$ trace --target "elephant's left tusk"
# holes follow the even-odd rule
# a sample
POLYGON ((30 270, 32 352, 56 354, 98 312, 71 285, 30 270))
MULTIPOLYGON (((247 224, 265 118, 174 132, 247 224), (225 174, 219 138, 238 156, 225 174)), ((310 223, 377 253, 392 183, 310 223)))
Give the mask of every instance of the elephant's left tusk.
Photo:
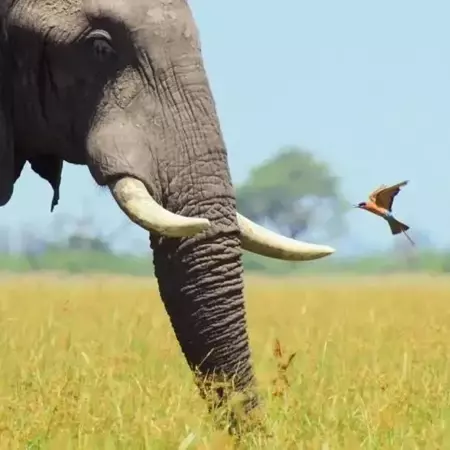
POLYGON ((237 214, 237 219, 241 234, 241 244, 243 249, 263 256, 290 261, 304 261, 318 259, 330 255, 336 251, 330 246, 312 244, 288 238, 273 232, 255 223, 238 213, 237 214))
POLYGON ((165 209, 154 200, 142 182, 132 177, 124 177, 107 184, 111 192, 118 205, 129 218, 129 219, 146 230, 170 237, 187 237, 192 236, 210 227, 210 221, 204 218, 186 217, 175 214, 165 209))

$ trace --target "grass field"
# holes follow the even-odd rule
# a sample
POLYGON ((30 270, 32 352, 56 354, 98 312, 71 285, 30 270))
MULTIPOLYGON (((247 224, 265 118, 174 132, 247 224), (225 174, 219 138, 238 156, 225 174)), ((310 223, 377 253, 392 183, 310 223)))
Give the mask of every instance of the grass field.
MULTIPOLYGON (((251 434, 239 446, 244 449, 450 449, 450 279, 417 276, 399 278, 258 280, 249 278, 246 283, 249 329, 256 373, 272 438, 251 434), (298 352, 287 372, 290 385, 280 397, 272 395, 272 379, 277 375, 272 346, 277 337, 287 352, 298 352)), ((129 279, 48 277, 5 277, 0 280, 0 449, 221 449, 234 448, 228 438, 213 429, 173 335, 153 281, 129 279)))

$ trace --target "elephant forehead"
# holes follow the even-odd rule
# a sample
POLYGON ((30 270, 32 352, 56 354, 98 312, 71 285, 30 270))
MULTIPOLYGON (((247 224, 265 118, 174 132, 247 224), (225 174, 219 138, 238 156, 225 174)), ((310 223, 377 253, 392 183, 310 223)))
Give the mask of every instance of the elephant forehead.
POLYGON ((196 29, 192 15, 186 0, 83 0, 84 12, 89 16, 95 18, 108 18, 123 23, 133 31, 150 27, 156 31, 159 29, 167 30, 171 28, 178 30, 182 29, 189 30, 194 37, 196 33, 196 29))
POLYGON ((84 0, 85 15, 92 19, 104 19, 121 24, 129 30, 137 42, 146 48, 159 47, 168 50, 168 46, 177 51, 183 49, 198 50, 200 46, 197 28, 190 9, 186 0, 84 0))

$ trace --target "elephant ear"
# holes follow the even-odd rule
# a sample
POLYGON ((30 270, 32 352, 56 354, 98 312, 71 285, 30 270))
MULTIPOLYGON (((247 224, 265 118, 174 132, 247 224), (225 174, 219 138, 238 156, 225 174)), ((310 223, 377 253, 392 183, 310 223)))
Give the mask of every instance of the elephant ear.
POLYGON ((53 155, 38 155, 32 158, 25 158, 21 151, 14 143, 14 132, 12 116, 13 94, 11 56, 9 48, 6 19, 11 0, 0 0, 0 206, 4 205, 11 199, 15 181, 19 178, 27 159, 33 171, 49 182, 53 190, 53 196, 51 204, 51 212, 58 203, 59 199, 63 160, 53 155))
POLYGON ((38 155, 30 159, 29 160, 32 170, 44 179, 48 181, 53 189, 53 196, 51 204, 51 209, 52 213, 59 201, 60 195, 60 187, 63 165, 63 160, 57 156, 49 154, 47 155, 38 155))
POLYGON ((4 205, 8 202, 12 195, 15 178, 14 143, 13 138, 12 115, 12 83, 9 53, 7 49, 7 38, 4 23, 4 14, 2 14, 2 9, 0 6, 0 206, 4 205))
POLYGON ((35 157, 25 159, 17 148, 14 155, 14 182, 19 178, 27 161, 30 163, 32 170, 44 179, 49 182, 53 190, 53 195, 51 205, 51 213, 59 202, 60 196, 60 187, 62 175, 63 164, 63 160, 55 155, 47 154, 36 155, 35 157))

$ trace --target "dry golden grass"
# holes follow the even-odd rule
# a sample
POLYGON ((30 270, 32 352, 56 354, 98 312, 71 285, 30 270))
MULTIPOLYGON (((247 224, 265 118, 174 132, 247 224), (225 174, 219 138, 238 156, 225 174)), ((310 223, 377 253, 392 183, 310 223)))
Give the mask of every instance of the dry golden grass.
MULTIPOLYGON (((403 278, 248 280, 246 290, 250 336, 256 372, 267 418, 273 437, 251 434, 239 446, 244 449, 450 449, 450 280, 429 277, 403 278), (272 348, 277 337, 287 353, 298 352, 286 372, 290 386, 281 395, 273 395, 273 379, 278 371, 272 348)), ((49 277, 12 277, 0 279, 0 449, 221 449, 234 448, 227 437, 214 431, 175 340, 153 282, 133 279, 89 278, 49 277)))

